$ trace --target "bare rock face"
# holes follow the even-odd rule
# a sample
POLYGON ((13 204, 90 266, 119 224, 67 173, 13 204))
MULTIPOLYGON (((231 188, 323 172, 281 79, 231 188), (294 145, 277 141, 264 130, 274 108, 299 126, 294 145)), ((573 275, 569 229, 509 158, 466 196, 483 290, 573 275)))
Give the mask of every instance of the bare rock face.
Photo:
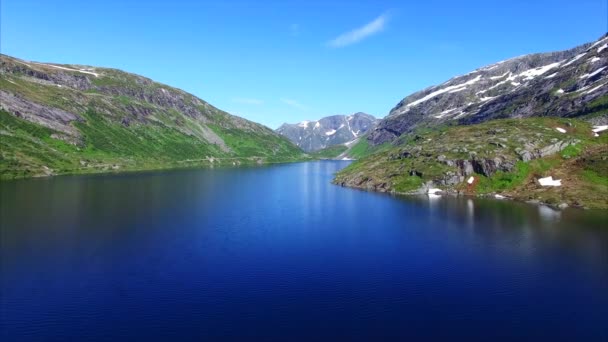
POLYGON ((378 120, 369 114, 361 113, 356 113, 351 115, 338 115, 326 117, 316 121, 305 121, 295 124, 284 124, 275 131, 280 134, 286 137, 305 151, 309 152, 313 152, 330 146, 342 144, 358 138, 374 127, 378 120))
POLYGON ((455 77, 442 84, 425 89, 408 96, 398 103, 384 119, 370 132, 368 139, 371 144, 376 145, 391 141, 403 134, 411 131, 420 126, 431 126, 447 122, 453 122, 461 124, 473 124, 499 118, 517 118, 538 116, 576 117, 587 118, 597 124, 608 122, 608 116, 601 113, 608 109, 608 50, 608 34, 593 43, 587 44, 565 51, 527 55, 496 63, 473 71, 465 75, 455 77))
POLYGON ((36 103, 28 101, 17 95, 0 90, 0 108, 9 112, 16 116, 63 133, 66 135, 75 139, 80 136, 79 131, 69 124, 73 121, 84 121, 79 115, 56 108, 46 106, 36 103))

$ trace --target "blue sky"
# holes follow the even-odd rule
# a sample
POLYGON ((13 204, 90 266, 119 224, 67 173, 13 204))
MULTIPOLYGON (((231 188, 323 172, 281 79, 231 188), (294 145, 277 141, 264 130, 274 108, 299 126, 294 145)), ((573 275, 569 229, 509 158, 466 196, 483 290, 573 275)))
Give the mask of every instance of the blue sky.
POLYGON ((295 122, 330 115, 363 111, 383 118, 395 104, 408 94, 487 64, 527 53, 566 49, 598 38, 608 30, 607 0, 547 1, 417 1, 408 4, 404 1, 197 1, 112 1, 63 1, 1 0, 0 5, 0 52, 23 59, 47 62, 82 64, 117 68, 143 75, 190 92, 222 109, 277 129, 282 122, 295 122))

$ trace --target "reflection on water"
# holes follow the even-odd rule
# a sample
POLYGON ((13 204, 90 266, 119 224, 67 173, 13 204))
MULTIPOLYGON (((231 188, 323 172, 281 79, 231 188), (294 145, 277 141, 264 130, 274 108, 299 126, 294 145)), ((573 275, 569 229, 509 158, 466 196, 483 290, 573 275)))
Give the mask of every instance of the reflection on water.
POLYGON ((309 339, 446 338, 520 338, 601 339, 607 337, 608 297, 608 236, 607 213, 569 209, 562 212, 545 207, 507 201, 443 196, 402 197, 331 186, 332 175, 348 163, 327 161, 252 168, 197 170, 120 175, 65 177, 0 183, 0 325, 0 338, 7 340, 20 338, 69 340, 96 337, 107 340, 152 338, 171 339, 309 339))

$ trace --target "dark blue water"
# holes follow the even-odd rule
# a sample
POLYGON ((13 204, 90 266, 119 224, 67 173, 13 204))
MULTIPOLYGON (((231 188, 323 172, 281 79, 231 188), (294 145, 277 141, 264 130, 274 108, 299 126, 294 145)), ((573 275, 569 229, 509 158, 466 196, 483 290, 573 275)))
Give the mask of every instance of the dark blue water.
POLYGON ((608 230, 606 214, 573 210, 560 213, 547 208, 494 200, 403 198, 343 188, 329 184, 333 174, 346 163, 326 161, 255 168, 203 170, 142 174, 66 177, 0 183, 1 263, 1 341, 24 340, 204 340, 233 339, 262 340, 333 340, 432 339, 509 339, 608 340, 608 230))

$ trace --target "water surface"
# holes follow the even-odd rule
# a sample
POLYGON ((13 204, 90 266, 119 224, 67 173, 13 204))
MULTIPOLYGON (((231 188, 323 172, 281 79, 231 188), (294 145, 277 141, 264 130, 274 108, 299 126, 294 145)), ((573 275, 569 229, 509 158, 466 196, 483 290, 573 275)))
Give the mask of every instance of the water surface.
POLYGON ((569 209, 560 213, 547 208, 505 201, 458 198, 398 197, 343 188, 330 184, 331 176, 347 162, 323 161, 266 167, 183 171, 139 174, 61 177, 0 183, 0 337, 3 341, 38 340, 248 339, 271 340, 373 340, 397 338, 508 339, 608 340, 608 215, 569 209))

